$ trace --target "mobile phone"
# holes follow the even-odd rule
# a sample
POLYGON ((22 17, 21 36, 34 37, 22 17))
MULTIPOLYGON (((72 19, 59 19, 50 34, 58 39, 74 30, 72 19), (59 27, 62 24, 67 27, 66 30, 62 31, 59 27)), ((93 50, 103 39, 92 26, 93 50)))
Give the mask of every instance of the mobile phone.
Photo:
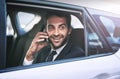
MULTIPOLYGON (((50 39, 46 38, 44 40, 39 43, 49 42, 49 40, 50 39)), ((45 29, 44 28, 43 32, 47 33, 45 29)))

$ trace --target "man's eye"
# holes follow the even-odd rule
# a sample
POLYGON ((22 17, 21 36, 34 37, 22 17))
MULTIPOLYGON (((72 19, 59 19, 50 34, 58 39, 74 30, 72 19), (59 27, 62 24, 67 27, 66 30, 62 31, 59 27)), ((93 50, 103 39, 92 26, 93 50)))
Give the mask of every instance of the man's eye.
POLYGON ((48 26, 48 30, 50 30, 54 29, 53 26, 48 26))
POLYGON ((58 28, 62 30, 65 29, 66 26, 64 25, 62 25, 58 28))

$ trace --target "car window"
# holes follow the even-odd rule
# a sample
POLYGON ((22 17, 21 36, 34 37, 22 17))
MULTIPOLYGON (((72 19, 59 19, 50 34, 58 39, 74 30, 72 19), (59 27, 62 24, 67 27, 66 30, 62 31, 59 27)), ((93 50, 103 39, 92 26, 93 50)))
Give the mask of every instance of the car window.
POLYGON ((22 31, 27 32, 31 30, 34 26, 36 24, 41 20, 41 16, 31 13, 25 12, 18 12, 17 15, 19 24, 20 24, 18 28, 20 28, 22 31))
MULTIPOLYGON (((35 36, 39 31, 42 32, 46 26, 45 27, 46 18, 46 14, 50 13, 51 12, 60 12, 66 14, 70 14, 71 20, 72 33, 70 35, 70 40, 73 44, 74 45, 80 48, 81 48, 81 51, 83 48, 83 52, 82 50, 83 53, 85 48, 84 33, 84 27, 82 23, 83 23, 83 18, 82 18, 83 16, 82 11, 67 11, 55 10, 39 9, 39 10, 35 8, 36 9, 31 9, 28 7, 26 7, 30 9, 26 9, 21 7, 21 9, 14 8, 14 10, 8 10, 8 12, 10 16, 11 22, 14 28, 13 28, 15 32, 13 35, 13 37, 14 39, 12 40, 10 49, 8 49, 7 54, 7 67, 22 66, 23 66, 23 62, 25 57, 28 50, 31 45, 32 41, 35 36)), ((76 58, 80 55, 75 55, 76 56, 72 58, 76 58)), ((37 57, 37 53, 36 56, 34 57, 37 57)), ((64 58, 67 59, 69 58, 64 58)), ((9 44, 8 42, 7 44, 9 44)))
POLYGON ((87 22, 87 28, 86 26, 87 30, 87 34, 88 48, 88 55, 94 55, 104 53, 106 53, 105 48, 103 45, 103 41, 102 43, 101 39, 97 33, 98 32, 94 30, 92 26, 95 26, 88 21, 87 22))
POLYGON ((14 34, 14 31, 12 26, 11 21, 9 16, 7 16, 7 23, 6 32, 6 36, 10 36, 14 34))
POLYGON ((77 17, 73 15, 71 15, 71 24, 74 29, 81 28, 81 29, 84 28, 83 25, 77 17))
POLYGON ((93 10, 89 9, 88 9, 92 15, 92 16, 95 20, 95 21, 99 26, 101 29, 102 33, 104 33, 105 37, 106 38, 113 49, 114 51, 115 49, 115 51, 119 49, 120 45, 120 30, 119 32, 120 28, 120 21, 119 23, 120 19, 120 16, 116 14, 110 13, 109 13, 102 11, 91 9, 93 10))
POLYGON ((105 26, 111 37, 113 37, 114 29, 115 31, 115 26, 114 22, 110 19, 106 17, 102 16, 99 17, 99 18, 103 24, 105 26))
POLYGON ((102 23, 105 27, 109 33, 111 38, 113 39, 114 43, 120 43, 120 34, 119 33, 120 28, 119 24, 120 26, 119 21, 120 19, 115 18, 117 19, 112 19, 108 17, 102 16, 100 16, 99 19, 100 19, 102 23))
POLYGON ((39 22, 40 22, 41 18, 41 16, 39 15, 27 12, 25 12, 19 11, 19 13, 18 11, 16 15, 17 21, 19 25, 17 28, 18 28, 18 32, 21 34, 23 34, 31 30, 34 26, 36 24, 39 22))

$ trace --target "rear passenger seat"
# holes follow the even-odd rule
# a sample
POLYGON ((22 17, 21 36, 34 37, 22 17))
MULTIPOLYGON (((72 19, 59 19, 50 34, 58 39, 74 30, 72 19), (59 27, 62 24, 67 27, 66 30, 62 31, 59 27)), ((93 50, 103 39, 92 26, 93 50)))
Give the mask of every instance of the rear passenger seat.
MULTIPOLYGON (((43 26, 43 22, 41 20, 41 22, 35 25, 31 31, 30 31, 26 34, 16 37, 18 38, 12 39, 10 40, 14 42, 7 41, 10 42, 6 44, 8 44, 7 47, 7 56, 6 63, 6 67, 10 67, 17 66, 21 65, 23 61, 23 59, 31 43, 31 42, 33 39, 36 33, 42 29, 42 28, 40 30, 40 26, 41 27, 43 26)), ((15 37, 10 37, 13 38, 15 37)))

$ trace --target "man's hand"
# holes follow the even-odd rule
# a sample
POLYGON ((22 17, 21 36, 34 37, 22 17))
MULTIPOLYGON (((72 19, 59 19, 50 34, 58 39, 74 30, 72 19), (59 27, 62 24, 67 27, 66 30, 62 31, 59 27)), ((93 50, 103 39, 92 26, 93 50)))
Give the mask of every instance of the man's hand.
POLYGON ((36 53, 38 53, 38 51, 39 51, 43 48, 49 44, 46 42, 42 42, 46 40, 45 39, 49 38, 48 37, 48 34, 44 32, 38 32, 35 36, 32 42, 30 47, 27 52, 26 57, 27 60, 29 61, 33 60, 36 53))

